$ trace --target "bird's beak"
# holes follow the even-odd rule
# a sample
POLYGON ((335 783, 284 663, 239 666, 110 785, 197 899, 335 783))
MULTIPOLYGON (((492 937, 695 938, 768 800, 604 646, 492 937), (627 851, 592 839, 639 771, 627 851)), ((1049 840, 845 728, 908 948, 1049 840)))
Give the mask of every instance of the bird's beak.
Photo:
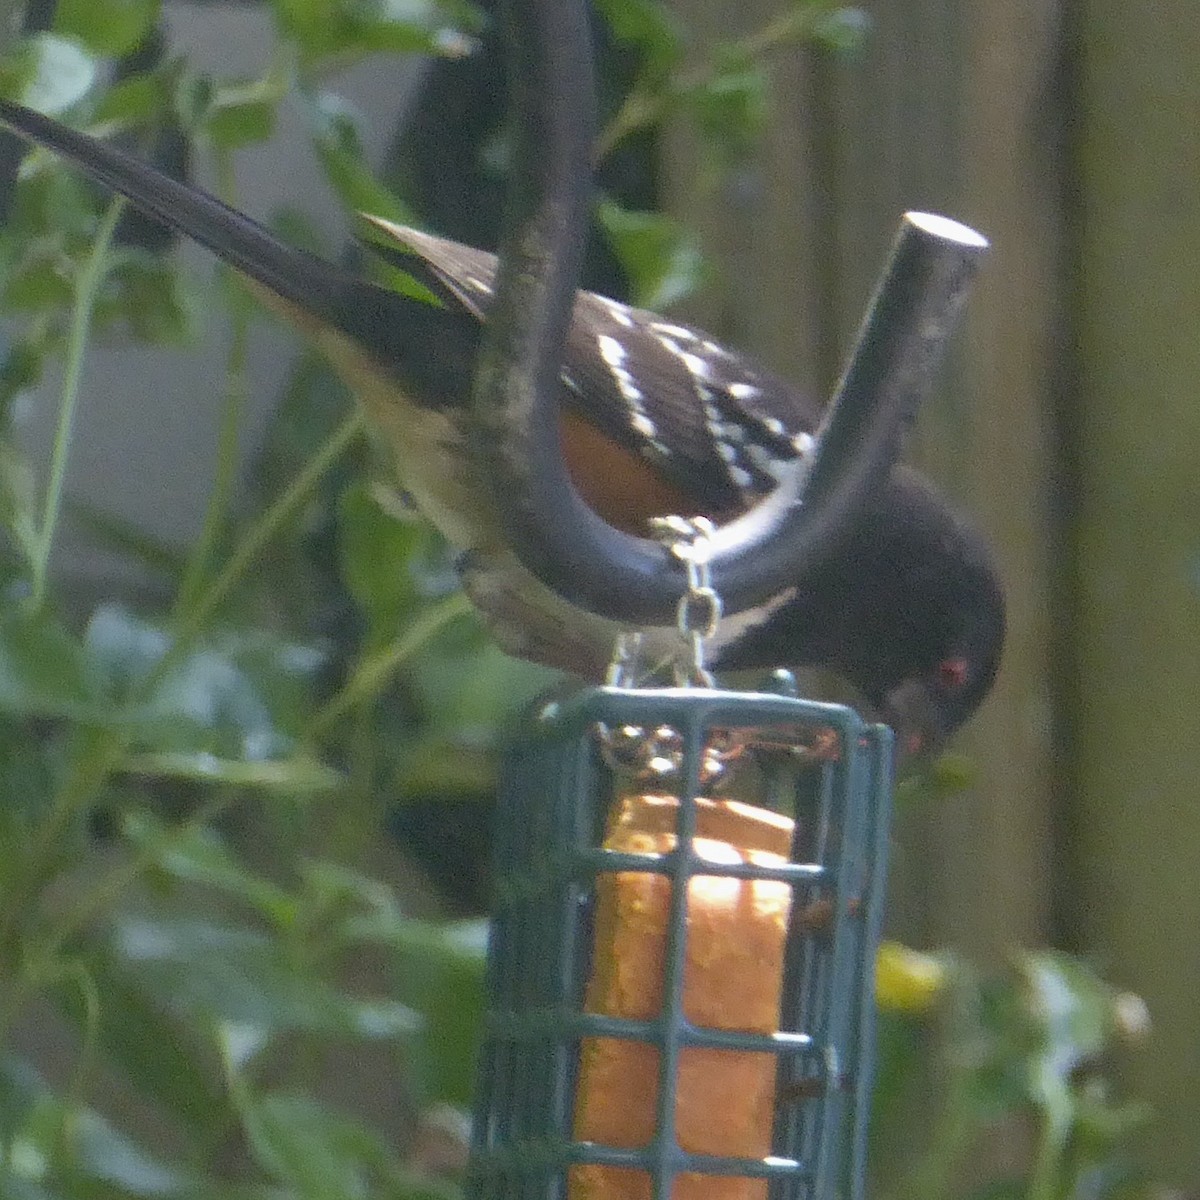
POLYGON ((947 736, 943 720, 927 687, 920 679, 905 681, 886 694, 879 708, 880 718, 893 729, 895 736, 897 766, 909 765, 915 760, 929 760, 941 750, 947 736))

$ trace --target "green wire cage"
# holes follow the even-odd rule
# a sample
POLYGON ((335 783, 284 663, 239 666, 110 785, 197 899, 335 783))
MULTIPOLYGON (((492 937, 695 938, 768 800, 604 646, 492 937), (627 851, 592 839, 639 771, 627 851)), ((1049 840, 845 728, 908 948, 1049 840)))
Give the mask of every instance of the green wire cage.
POLYGON ((497 816, 495 913, 489 952, 487 1007, 467 1193, 474 1200, 660 1200, 711 1197, 850 1199, 862 1195, 873 1053, 874 957, 879 937, 889 828, 891 732, 863 722, 851 709, 778 695, 699 689, 634 690, 602 687, 542 708, 507 755, 497 816), (729 815, 776 838, 775 853, 731 849, 706 826, 729 815), (706 987, 729 1001, 719 1020, 708 1015, 701 993, 706 987), (655 830, 623 833, 633 810, 653 815, 655 830), (750 1136, 726 1126, 757 1121, 750 1136), (747 1078, 756 1097, 738 1093, 747 1078))

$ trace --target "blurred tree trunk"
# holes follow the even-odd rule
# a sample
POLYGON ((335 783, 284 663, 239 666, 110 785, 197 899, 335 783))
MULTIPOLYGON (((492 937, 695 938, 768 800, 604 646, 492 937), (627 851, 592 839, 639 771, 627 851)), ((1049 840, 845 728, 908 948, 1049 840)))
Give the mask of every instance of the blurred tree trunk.
POLYGON ((1078 364, 1078 389, 1071 430, 1078 487, 1073 559, 1075 595, 1071 756, 1074 772, 1069 885, 1081 947, 1106 966, 1112 978, 1145 996, 1155 1024, 1152 1043, 1130 1056, 1126 1072, 1133 1088, 1155 1105, 1151 1147, 1171 1183, 1194 1190, 1200 1173, 1200 937, 1200 741, 1195 730, 1200 694, 1200 253, 1200 155, 1196 122, 1200 107, 1200 16, 1193 0, 1170 0, 1145 8, 1101 0, 1082 0, 1078 8, 1077 272, 1072 313, 1078 364))
MULTIPOLYGON (((995 958, 1009 945, 1044 942, 1049 914, 1051 778, 1047 606, 1053 584, 1047 531, 1054 478, 1049 420, 1056 383, 1060 211, 1053 83, 1057 6, 1037 1, 911 0, 870 6, 873 28, 863 57, 845 63, 800 50, 777 57, 771 125, 762 154, 716 191, 695 185, 703 168, 688 130, 673 131, 666 148, 667 206, 704 231, 706 248, 721 271, 720 282, 689 315, 822 394, 831 390, 903 210, 934 209, 974 224, 994 240, 948 380, 922 416, 912 455, 973 513, 1002 558, 1010 605, 1010 634, 1002 677, 962 746, 979 764, 978 781, 966 796, 902 818, 895 861, 893 924, 903 935, 926 944, 954 944, 978 958, 995 958)), ((726 0, 679 0, 680 9, 712 43, 762 23, 778 6, 776 0, 749 0, 732 11, 726 0)))
MULTIPOLYGON (((799 51, 779 56, 771 128, 761 155, 717 190, 697 186, 703 167, 686 128, 666 140, 668 206, 702 229, 721 281, 690 315, 807 385, 828 393, 902 210, 928 206, 974 224, 994 239, 949 382, 923 415, 912 455, 976 516, 1001 556, 1010 600, 1010 638, 998 687, 960 745, 978 764, 979 780, 968 795, 900 818, 891 925, 919 943, 952 944, 985 961, 1012 945, 1053 943, 1089 955, 1117 982, 1146 996, 1156 1026, 1152 1042, 1124 1063, 1128 1091, 1155 1105, 1150 1165, 1170 1183, 1194 1186, 1200 1171, 1200 804, 1196 803, 1200 750, 1192 711, 1200 693, 1200 410, 1200 160, 1195 122, 1200 109, 1200 16, 1193 0, 1171 0, 1149 8, 1099 0, 906 0, 868 5, 874 24, 865 56, 850 64, 799 51)), ((761 24, 777 0, 676 0, 705 46, 761 24)))

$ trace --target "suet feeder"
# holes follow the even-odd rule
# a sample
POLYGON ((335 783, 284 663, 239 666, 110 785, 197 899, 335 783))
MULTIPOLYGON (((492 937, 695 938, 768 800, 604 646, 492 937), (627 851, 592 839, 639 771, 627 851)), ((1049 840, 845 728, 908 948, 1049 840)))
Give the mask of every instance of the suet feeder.
MULTIPOLYGON (((562 454, 559 420, 563 350, 590 196, 592 94, 585 8, 567 0, 509 0, 500 7, 513 60, 514 187, 475 390, 473 439, 504 538, 517 562, 562 598, 633 633, 665 629, 674 608, 681 646, 676 679, 699 687, 593 689, 541 709, 506 756, 495 826, 496 878, 482 1053, 466 1193, 474 1200, 854 1200, 862 1196, 873 1046, 873 967, 880 926, 888 831, 892 733, 846 709, 781 694, 731 693, 711 686, 704 651, 722 616, 748 612, 804 584, 878 493, 930 381, 987 241, 973 230, 931 214, 907 213, 845 372, 804 462, 791 463, 768 496, 716 529, 682 512, 648 538, 617 529, 587 510, 562 454)), ((639 679, 618 651, 612 667, 622 681, 639 679)))
POLYGON ((478 1200, 753 1200, 861 1196, 872 1061, 873 965, 883 902, 890 791, 891 734, 884 726, 866 724, 850 709, 777 694, 744 694, 704 688, 643 689, 600 688, 542 708, 507 755, 496 825, 496 902, 488 969, 488 1000, 467 1194, 478 1200))
MULTIPOLYGON (((513 507, 516 516, 565 536, 610 600, 652 582, 678 598, 676 678, 694 685, 669 689, 601 688, 543 707, 508 754, 496 820, 496 888, 483 1047, 468 1182, 471 1200, 857 1200, 863 1194, 873 1041, 874 958, 879 936, 888 837, 892 734, 843 707, 804 701, 792 695, 719 691, 705 668, 705 643, 717 632, 726 580, 745 593, 747 579, 781 564, 794 572, 805 551, 789 522, 829 534, 825 519, 851 494, 861 503, 876 470, 890 467, 900 433, 924 393, 986 241, 972 230, 929 214, 907 214, 805 477, 790 480, 813 505, 797 516, 784 483, 748 514, 717 529, 695 517, 658 521, 656 558, 613 530, 579 549, 573 534, 603 523, 567 521, 575 497, 513 507), (669 583, 679 563, 687 578, 669 583)), ((608 607, 603 614, 637 627, 647 614, 608 607)), ((612 669, 623 679, 638 679, 618 650, 612 669)), ((513 420, 530 416, 519 390, 513 420)))

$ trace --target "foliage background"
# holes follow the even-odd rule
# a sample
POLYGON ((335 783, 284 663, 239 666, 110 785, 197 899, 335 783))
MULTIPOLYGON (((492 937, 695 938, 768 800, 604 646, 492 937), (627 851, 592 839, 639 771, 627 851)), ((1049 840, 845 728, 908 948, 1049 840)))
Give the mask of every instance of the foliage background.
MULTIPOLYGON (((170 239, 36 152, 1 141, 0 291, 9 343, 0 369, 0 1196, 324 1197, 451 1195, 468 1099, 486 895, 487 799, 498 729, 551 678, 489 647, 456 590, 444 549, 422 524, 398 516, 381 465, 339 385, 302 356, 273 403, 267 434, 249 429, 256 327, 262 319, 219 269, 171 254, 170 239), (199 535, 188 545, 166 544, 72 497, 88 346, 186 344, 214 336, 225 346, 213 469, 199 535), (79 586, 61 552, 64 530, 137 564, 138 585, 119 594, 79 586), (51 414, 44 461, 21 435, 32 404, 51 414)), ((930 959, 891 947, 880 982, 887 1006, 875 1155, 881 1190, 926 1198, 941 1195, 1100 1196, 1152 1190, 1125 1146, 1146 1110, 1114 1100, 1102 1072, 1113 1044, 1145 1037, 1139 1004, 1057 954, 1008 952, 1019 942, 1091 951, 1125 986, 1178 995, 1178 985, 1125 967, 1109 904, 1089 904, 1117 857, 1080 823, 1110 795, 1090 711, 1074 707, 1091 656, 1102 658, 1105 636, 1071 641, 1045 619, 1050 598, 1095 621, 1087 538, 1107 549, 1095 487, 1079 491, 1079 460, 1096 431, 1070 402, 1070 328, 1080 345, 1109 345, 1098 308, 1066 312, 1072 284, 1102 278, 1107 259, 1090 239, 1112 227, 1063 203, 1063 179, 1034 170, 1026 152, 1032 96, 1057 135, 1081 98, 1104 112, 1114 52, 1075 56, 1103 5, 1062 26, 1019 4, 599 4, 605 117, 597 235, 588 284, 656 307, 684 304, 715 331, 824 389, 859 310, 896 212, 907 204, 946 208, 999 233, 999 294, 984 290, 956 389, 947 390, 923 440, 926 460, 979 510, 997 538, 1011 575, 1015 626, 1006 674, 973 746, 974 773, 956 763, 907 791, 899 830, 896 917, 913 937, 961 946, 930 959), (1056 540, 1070 572, 1050 571, 1030 522, 1056 540), (1038 423, 1078 437, 1017 447, 1038 423)), ((311 132, 311 156, 346 207, 433 222, 442 232, 490 245, 505 147, 486 13, 454 3, 352 3, 351 0, 271 0, 273 39, 252 79, 210 74, 179 57, 157 0, 9 2, 0 43, 0 90, 122 139, 180 174, 198 170, 234 203, 253 156, 266 152, 282 111, 300 109, 311 132), (389 187, 366 168, 370 123, 336 94, 345 66, 379 55, 435 54, 392 149, 389 187)), ((1099 204, 1114 173, 1104 165, 1122 129, 1094 120, 1069 141, 1099 204)), ((1194 1128, 1183 1098, 1145 1078, 1158 1120, 1147 1128, 1194 1128)), ((293 240, 339 255, 295 209, 264 214, 293 240)), ((1161 1134, 1157 1160, 1176 1183, 1194 1182, 1196 1165, 1161 1134)), ((1163 1080, 1186 1068, 1185 1020, 1167 1024, 1163 1080)), ((1145 63, 1171 63, 1176 46, 1142 45, 1145 63)), ((1089 384, 1104 395, 1103 353, 1088 362, 1089 384)), ((1139 25, 1117 43, 1138 65, 1139 25)), ((1189 852, 1187 839, 1160 839, 1162 853, 1189 852)))

